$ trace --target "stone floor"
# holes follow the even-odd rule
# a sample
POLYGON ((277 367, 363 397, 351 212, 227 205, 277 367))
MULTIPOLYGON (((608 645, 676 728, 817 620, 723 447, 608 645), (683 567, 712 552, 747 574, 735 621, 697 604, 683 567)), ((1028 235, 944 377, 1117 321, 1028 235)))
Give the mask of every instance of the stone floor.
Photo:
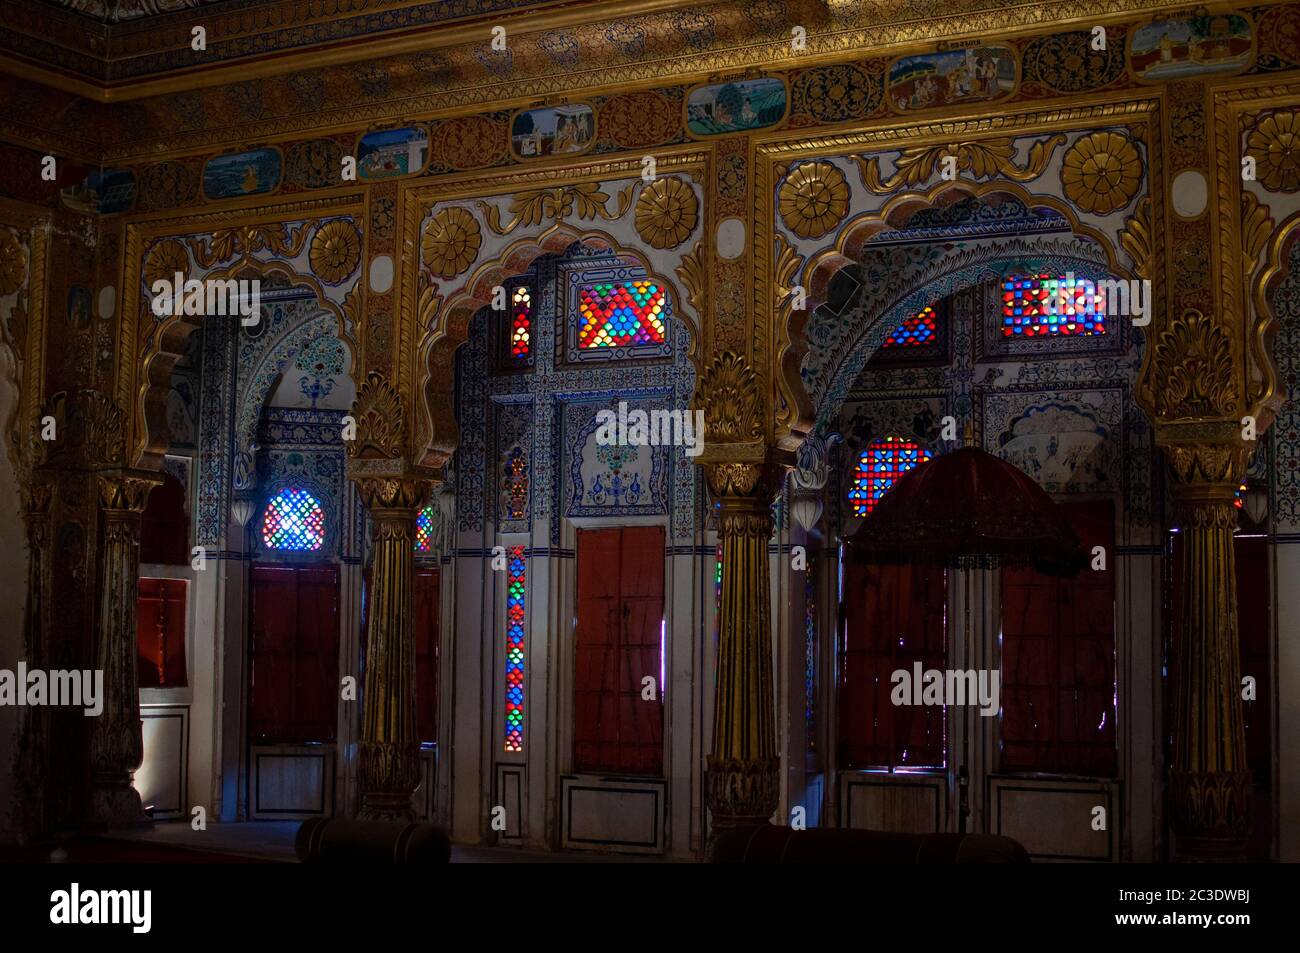
MULTIPOLYGON (((205 831, 193 831, 188 821, 156 821, 152 827, 131 831, 115 831, 111 836, 116 839, 136 841, 198 851, 208 851, 263 860, 295 862, 294 841, 300 822, 294 821, 210 824, 205 831)), ((564 851, 558 852, 524 850, 512 848, 452 845, 451 863, 611 863, 662 862, 662 858, 627 855, 564 851)))

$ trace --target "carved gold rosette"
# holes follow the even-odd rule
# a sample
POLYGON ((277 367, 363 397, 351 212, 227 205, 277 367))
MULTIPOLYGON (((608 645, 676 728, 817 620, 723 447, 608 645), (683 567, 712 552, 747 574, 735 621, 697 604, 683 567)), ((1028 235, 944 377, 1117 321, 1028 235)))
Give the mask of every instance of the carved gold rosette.
POLYGON ((1067 197, 1083 211, 1104 215, 1126 206, 1137 192, 1144 175, 1142 163, 1134 142, 1120 132, 1104 131, 1090 134, 1079 139, 1065 154, 1061 173, 1062 183, 1067 197))
POLYGON ((426 228, 421 247, 424 264, 437 276, 446 279, 455 278, 466 270, 477 256, 482 244, 482 233, 479 225, 472 213, 461 207, 454 206, 443 209, 436 213, 426 228))
POLYGON ((843 173, 829 161, 803 162, 789 174, 781 185, 778 198, 780 214, 787 227, 800 238, 819 238, 835 228, 847 212, 850 191, 843 173))
POLYGON ((328 284, 338 284, 355 271, 360 260, 361 241, 359 232, 352 223, 343 219, 337 219, 326 222, 319 228, 312 241, 309 257, 313 272, 328 284))
POLYGON ((670 249, 680 245, 695 229, 698 219, 698 201, 692 188, 678 176, 661 176, 645 186, 637 200, 635 212, 635 226, 640 237, 648 244, 657 249, 670 249))

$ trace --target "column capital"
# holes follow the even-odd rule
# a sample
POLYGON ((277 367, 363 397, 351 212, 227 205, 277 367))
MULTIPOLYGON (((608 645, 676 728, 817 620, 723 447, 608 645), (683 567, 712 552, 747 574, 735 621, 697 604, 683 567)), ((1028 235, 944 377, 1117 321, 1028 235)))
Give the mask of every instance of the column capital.
POLYGON ((418 510, 427 502, 438 482, 428 476, 404 469, 390 473, 354 473, 349 466, 349 477, 356 485, 366 508, 373 512, 388 510, 418 510))
POLYGON ((150 491, 164 481, 162 475, 155 471, 124 469, 115 469, 98 472, 99 503, 106 512, 116 512, 140 514, 144 511, 150 491))

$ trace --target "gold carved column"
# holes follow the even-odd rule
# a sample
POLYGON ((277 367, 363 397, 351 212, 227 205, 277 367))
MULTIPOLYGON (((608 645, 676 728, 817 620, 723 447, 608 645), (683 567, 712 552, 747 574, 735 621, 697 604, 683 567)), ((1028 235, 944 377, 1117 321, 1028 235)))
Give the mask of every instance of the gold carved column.
MULTIPOLYGON (((29 669, 44 669, 48 643, 47 623, 51 609, 52 570, 51 519, 52 484, 34 479, 23 488, 23 511, 28 547, 27 591, 24 614, 23 657, 29 669)), ((19 709, 19 739, 15 770, 16 780, 24 796, 18 800, 17 830, 21 839, 37 838, 45 831, 46 763, 48 739, 43 707, 24 706, 19 709)))
POLYGON ((1174 476, 1175 520, 1181 536, 1181 627, 1175 634, 1175 664, 1173 746, 1168 798, 1175 860, 1208 860, 1243 856, 1252 823, 1252 776, 1247 764, 1242 705, 1233 532, 1238 520, 1233 497, 1244 475, 1250 446, 1230 443, 1165 446, 1174 476))
POLYGON ((95 668, 103 672, 103 710, 95 720, 91 734, 92 780, 89 820, 96 827, 116 827, 146 822, 139 795, 133 786, 133 775, 142 762, 143 753, 137 677, 137 609, 140 525, 149 492, 162 481, 157 474, 139 471, 117 470, 98 475, 99 499, 103 521, 103 540, 99 576, 98 636, 95 668))
POLYGON ((755 376, 743 359, 729 352, 720 355, 706 371, 699 388, 698 405, 705 415, 705 446, 697 461, 704 465, 717 516, 722 556, 722 579, 712 749, 707 762, 707 800, 715 832, 723 828, 767 823, 777 807, 779 794, 779 758, 777 754, 773 687, 768 546, 772 532, 771 499, 774 485, 770 449, 765 443, 763 406, 755 376))
POLYGON ((430 474, 414 472, 406 462, 405 414, 400 394, 381 372, 371 370, 360 387, 352 411, 356 433, 345 433, 349 477, 356 485, 372 520, 373 559, 370 576, 365 644, 365 676, 359 766, 361 797, 359 819, 414 821, 411 798, 420 779, 419 742, 416 721, 415 639, 413 609, 415 519, 430 490, 430 474))
POLYGON ((427 495, 429 483, 405 477, 354 477, 373 524, 373 548, 365 654, 364 705, 360 740, 361 820, 414 820, 411 798, 420 780, 419 743, 416 725, 415 639, 413 608, 415 518, 427 495))

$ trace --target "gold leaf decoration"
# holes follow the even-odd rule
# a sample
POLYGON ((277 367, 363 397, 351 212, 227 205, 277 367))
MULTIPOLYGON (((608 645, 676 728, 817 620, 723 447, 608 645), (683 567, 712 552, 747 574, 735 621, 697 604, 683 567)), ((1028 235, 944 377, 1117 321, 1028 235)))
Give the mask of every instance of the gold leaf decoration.
POLYGON ((609 195, 596 183, 581 183, 574 185, 526 191, 513 195, 508 211, 513 217, 508 224, 502 226, 500 213, 496 206, 480 200, 475 204, 483 214, 490 230, 497 235, 508 235, 520 226, 535 226, 547 220, 559 221, 576 213, 581 220, 600 218, 607 221, 614 221, 622 217, 631 205, 634 183, 628 184, 619 194, 614 212, 608 209, 609 195))
POLYGON ((7 230, 0 230, 0 295, 8 295, 14 293, 22 286, 26 273, 26 255, 23 245, 15 234, 7 230))
POLYGON ((190 260, 183 244, 176 239, 168 239, 156 244, 147 257, 144 270, 146 287, 151 290, 157 281, 173 282, 177 273, 181 273, 183 281, 189 274, 190 260))
POLYGON ((359 231, 352 223, 344 219, 335 219, 323 224, 317 231, 312 241, 309 258, 313 273, 329 284, 337 284, 353 273, 359 264, 361 243, 359 231))
POLYGON ((753 371, 741 356, 729 351, 719 355, 705 371, 699 387, 699 404, 705 415, 705 433, 707 442, 728 443, 746 443, 761 440, 763 435, 763 414, 757 379, 753 371))
POLYGON ((1188 309, 1160 333, 1153 355, 1155 410, 1160 417, 1185 418, 1233 414, 1235 410, 1236 390, 1233 381, 1233 363, 1231 339, 1226 331, 1196 309, 1188 309))
POLYGON ((680 278, 687 293, 687 301, 699 316, 703 317, 703 306, 705 299, 705 290, 707 286, 707 271, 705 265, 705 252, 703 242, 698 240, 692 251, 685 255, 676 270, 676 274, 680 278))
POLYGON ((842 220, 848 209, 849 188, 842 172, 828 160, 801 163, 786 177, 779 190, 779 210, 785 225, 800 238, 820 238, 829 232, 842 220))
POLYGON ((793 309, 793 300, 791 296, 794 289, 793 280, 803 259, 799 256, 794 247, 781 236, 776 235, 776 253, 774 261, 774 280, 773 291, 775 300, 781 305, 783 315, 788 315, 793 309))
POLYGON ((1263 116, 1256 124, 1247 139, 1247 155, 1255 159, 1257 180, 1268 190, 1290 192, 1300 187, 1300 111, 1280 111, 1263 116))
MULTIPOLYGON (((91 467, 120 464, 124 455, 125 433, 126 422, 125 416, 112 399, 98 391, 85 391, 78 394, 71 409, 74 418, 83 428, 85 462, 91 467)), ((77 426, 70 427, 75 432, 77 426)))
POLYGON ((393 458, 402 456, 404 448, 404 415, 401 397, 380 371, 371 370, 361 386, 354 403, 352 415, 356 423, 355 439, 347 442, 348 456, 356 458, 393 458))
POLYGON ((1083 136, 1067 152, 1062 165, 1061 177, 1066 196, 1083 211, 1103 215, 1125 207, 1135 195, 1143 176, 1142 163, 1132 139, 1118 132, 1104 131, 1083 136))
POLYGON ((855 157, 863 184, 875 194, 888 194, 901 186, 916 187, 928 180, 945 157, 954 157, 957 172, 967 172, 976 179, 999 175, 1020 182, 1028 182, 1040 176, 1058 147, 1066 141, 1066 135, 1055 134, 1032 145, 1025 166, 1018 166, 1015 161, 1017 151, 1014 141, 1009 138, 947 143, 942 145, 911 147, 903 150, 895 163, 895 172, 886 179, 881 178, 878 157, 855 157))
POLYGON ((1134 269, 1139 278, 1151 279, 1153 253, 1152 232, 1152 204, 1149 196, 1143 198, 1138 205, 1134 215, 1127 220, 1120 237, 1121 246, 1134 261, 1134 269))
POLYGON ((191 238, 188 243, 199 265, 204 269, 241 255, 243 261, 249 261, 254 253, 266 250, 279 257, 290 259, 298 255, 305 244, 309 229, 307 224, 292 226, 284 224, 269 223, 260 225, 243 225, 214 231, 206 243, 202 238, 191 238))
POLYGON ((1267 208, 1250 191, 1243 191, 1241 195, 1242 213, 1242 237, 1243 273, 1248 277, 1253 275, 1263 249, 1273 231, 1275 223, 1267 208))
POLYGON ((477 256, 482 244, 482 235, 478 222, 468 210, 460 207, 449 207, 441 210, 434 216, 426 229, 421 246, 424 262, 434 274, 445 279, 455 278, 466 270, 477 256))
POLYGON ((662 176, 644 186, 637 200, 635 212, 635 226, 640 237, 652 247, 658 249, 670 249, 680 245, 695 229, 698 219, 698 201, 692 188, 677 176, 662 176))

